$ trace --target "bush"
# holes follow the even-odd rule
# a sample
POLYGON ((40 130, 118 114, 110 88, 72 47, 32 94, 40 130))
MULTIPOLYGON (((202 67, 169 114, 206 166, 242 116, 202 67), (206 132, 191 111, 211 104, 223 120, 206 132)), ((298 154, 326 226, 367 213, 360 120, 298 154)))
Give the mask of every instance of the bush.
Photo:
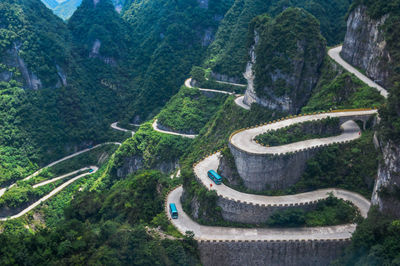
POLYGON ((311 139, 318 138, 323 138, 338 135, 340 134, 339 119, 337 118, 328 118, 323 120, 313 121, 309 121, 302 123, 292 125, 288 127, 269 132, 256 136, 255 140, 266 146, 277 146, 311 139))

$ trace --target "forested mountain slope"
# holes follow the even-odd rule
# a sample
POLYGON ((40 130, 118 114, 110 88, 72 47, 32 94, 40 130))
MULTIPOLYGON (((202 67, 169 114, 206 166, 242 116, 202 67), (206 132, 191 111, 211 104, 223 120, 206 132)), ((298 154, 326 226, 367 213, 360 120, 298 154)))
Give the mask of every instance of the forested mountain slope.
POLYGON ((27 131, 41 158, 64 154, 110 137, 105 134, 109 129, 110 124, 119 118, 129 121, 144 119, 161 108, 177 90, 195 62, 200 62, 202 54, 211 41, 221 18, 230 5, 230 1, 210 1, 208 5, 202 7, 195 1, 184 1, 176 3, 172 1, 134 1, 124 17, 120 17, 109 0, 102 0, 96 3, 89 0, 84 1, 67 25, 54 15, 38 0, 8 1, 1 2, 2 22, 4 26, 0 57, 1 63, 0 79, 10 86, 21 87, 12 80, 20 82, 25 90, 20 92, 27 102, 21 105, 25 111, 16 111, 22 128, 27 131))
POLYGON ((246 52, 248 43, 246 37, 250 21, 258 15, 266 13, 273 17, 277 15, 289 7, 299 7, 303 8, 312 14, 320 21, 322 34, 327 40, 329 45, 337 44, 341 42, 346 31, 346 26, 344 18, 351 3, 351 0, 333 0, 314 1, 292 0, 288 1, 284 0, 270 0, 266 1, 258 0, 236 0, 223 19, 216 35, 216 39, 210 47, 207 58, 204 65, 211 68, 218 78, 223 79, 227 79, 231 78, 236 81, 243 80, 242 73, 244 72, 248 56, 246 52))
POLYGON ((130 24, 134 38, 134 59, 132 71, 141 74, 137 77, 140 89, 137 99, 130 105, 128 116, 137 118, 146 119, 150 113, 155 115, 159 109, 172 95, 176 93, 190 71, 192 66, 200 63, 207 48, 214 39, 215 33, 221 20, 231 4, 232 0, 209 0, 207 5, 201 5, 195 0, 176 1, 172 0, 163 1, 159 0, 132 1, 130 6, 124 13, 123 18, 130 24))

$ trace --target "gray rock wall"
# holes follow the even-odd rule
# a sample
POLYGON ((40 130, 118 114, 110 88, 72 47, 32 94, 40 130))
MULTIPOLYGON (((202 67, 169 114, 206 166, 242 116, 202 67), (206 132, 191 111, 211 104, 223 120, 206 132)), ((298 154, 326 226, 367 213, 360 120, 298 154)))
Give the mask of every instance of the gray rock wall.
POLYGON ((309 149, 291 154, 275 156, 271 155, 254 155, 238 149, 232 145, 229 145, 232 154, 233 154, 238 172, 243 181, 245 187, 256 191, 260 191, 270 189, 284 189, 293 185, 298 181, 305 169, 306 161, 314 156, 320 148, 309 149))
POLYGON ((352 65, 365 70, 366 74, 378 83, 384 86, 388 86, 388 80, 390 76, 390 70, 388 64, 391 60, 391 57, 387 49, 383 31, 380 29, 385 22, 388 16, 383 16, 380 20, 375 20, 369 17, 365 6, 358 6, 349 15, 347 23, 347 32, 345 38, 341 55, 344 59, 352 65))
POLYGON ((199 241, 198 246, 202 263, 206 266, 222 266, 227 265, 232 266, 257 265, 302 266, 308 266, 329 265, 331 261, 337 259, 342 253, 345 247, 349 245, 350 241, 346 240, 327 240, 325 241, 247 241, 221 242, 199 241))
POLYGON ((217 73, 213 72, 211 72, 211 77, 216 80, 225 82, 238 83, 243 83, 243 80, 241 78, 235 77, 230 77, 224 74, 217 73))
POLYGON ((237 222, 249 224, 261 224, 266 222, 267 220, 274 212, 291 208, 300 208, 306 210, 311 210, 315 208, 318 201, 314 201, 307 204, 295 204, 263 205, 255 204, 247 202, 239 201, 222 197, 219 197, 217 204, 221 209, 221 213, 225 221, 237 222))
MULTIPOLYGON (((143 157, 140 155, 133 155, 135 156, 128 157, 124 159, 124 163, 121 167, 117 169, 117 176, 121 178, 122 178, 129 174, 137 171, 143 169, 148 169, 148 167, 145 167, 143 157)), ((156 165, 150 169, 155 169, 160 171, 164 173, 169 173, 174 170, 179 166, 178 162, 174 162, 161 162, 156 165)))
POLYGON ((383 163, 382 161, 379 166, 377 179, 375 185, 371 203, 378 206, 381 211, 386 214, 394 216, 400 219, 400 202, 399 198, 400 190, 400 146, 390 142, 382 144, 383 163))
MULTIPOLYGON (((11 49, 6 50, 3 55, 0 55, 0 63, 4 65, 0 69, 0 81, 8 82, 13 79, 14 79, 22 83, 25 89, 30 89, 37 90, 43 88, 44 86, 39 76, 31 70, 24 60, 20 55, 19 49, 21 45, 20 43, 14 42, 10 48, 11 49), (18 73, 19 75, 15 75, 18 73)), ((54 65, 57 71, 57 83, 51 85, 50 87, 56 87, 67 86, 67 75, 63 68, 57 64, 54 65)))

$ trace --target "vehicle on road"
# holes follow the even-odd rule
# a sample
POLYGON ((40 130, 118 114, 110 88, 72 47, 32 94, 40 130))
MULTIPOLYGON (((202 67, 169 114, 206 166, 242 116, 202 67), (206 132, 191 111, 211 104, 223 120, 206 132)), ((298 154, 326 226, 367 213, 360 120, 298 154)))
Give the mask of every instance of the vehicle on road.
POLYGON ((94 170, 92 169, 90 169, 89 172, 90 173, 94 172, 94 170))
POLYGON ((171 214, 172 219, 178 219, 178 212, 175 204, 174 203, 170 203, 169 206, 170 216, 171 214))
POLYGON ((209 178, 215 182, 215 184, 220 185, 222 182, 222 178, 218 173, 213 170, 209 170, 207 173, 209 178))

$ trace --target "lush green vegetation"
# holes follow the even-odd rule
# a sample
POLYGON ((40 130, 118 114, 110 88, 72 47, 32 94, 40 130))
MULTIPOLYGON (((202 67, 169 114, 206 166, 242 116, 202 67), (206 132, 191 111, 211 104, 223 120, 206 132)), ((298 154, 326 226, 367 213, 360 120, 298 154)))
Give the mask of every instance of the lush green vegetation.
POLYGON ((267 222, 268 225, 274 227, 290 227, 307 226, 311 227, 336 225, 348 223, 353 223, 359 220, 360 216, 357 208, 353 204, 349 203, 330 195, 326 200, 318 202, 316 209, 308 212, 301 209, 289 209, 275 212, 269 219, 267 222))
MULTIPOLYGON (((349 144, 333 145, 319 151, 315 157, 308 162, 306 170, 298 184, 292 188, 285 191, 266 191, 257 194, 276 195, 282 195, 293 194, 323 188, 336 187, 358 192, 366 197, 370 197, 377 171, 378 163, 378 154, 373 145, 372 141, 373 131, 365 131, 361 138, 349 144)), ((188 196, 183 200, 183 207, 187 213, 191 213, 192 200, 199 202, 200 206, 199 212, 200 216, 198 220, 204 223, 221 220, 220 211, 216 204, 217 195, 207 190, 196 181, 192 169, 192 165, 204 156, 225 146, 231 133, 239 129, 267 122, 285 116, 253 104, 251 111, 245 110, 235 105, 231 96, 212 119, 204 127, 197 138, 193 142, 181 161, 184 186, 188 196)), ((249 193, 256 193, 243 187, 238 179, 238 185, 227 184, 237 190, 249 193)))
MULTIPOLYGON (((45 87, 54 85, 58 81, 56 64, 64 68, 67 63, 66 61, 69 51, 68 41, 69 35, 65 24, 58 18, 51 13, 40 1, 32 0, 18 0, 14 1, 6 0, 0 3, 0 23, 2 27, 0 34, 0 59, 1 65, 0 69, 6 67, 4 63, 4 57, 11 56, 6 54, 7 49, 14 49, 18 50, 20 55, 33 73, 37 74, 45 87)), ((13 72, 18 70, 13 68, 13 72)))
POLYGON ((2 197, 0 197, 0 212, 4 211, 4 213, 10 214, 14 214, 18 212, 23 208, 29 205, 50 192, 64 182, 88 171, 88 170, 79 172, 56 182, 42 186, 38 188, 33 188, 33 185, 79 169, 94 165, 100 166, 106 162, 115 151, 117 147, 116 145, 108 145, 100 147, 93 150, 68 160, 60 163, 45 170, 37 176, 25 181, 17 181, 17 185, 6 191, 2 197))
MULTIPOLYGON (((321 25, 321 31, 323 36, 328 40, 328 44, 332 45, 340 43, 344 38, 346 29, 345 17, 352 0, 337 0, 333 1, 329 0, 317 1, 311 0, 272 0, 268 1, 258 0, 236 0, 223 19, 216 35, 216 39, 212 44, 209 49, 207 58, 205 62, 205 67, 211 67, 214 72, 223 74, 241 79, 248 59, 248 39, 246 38, 251 20, 257 16, 266 13, 272 17, 274 17, 289 7, 298 7, 303 8, 309 12, 318 19, 321 25)), ((251 36, 254 33, 250 32, 251 36)))
MULTIPOLYGON (((180 162, 186 194, 184 200, 185 211, 192 214, 191 203, 200 202, 199 219, 202 223, 222 223, 215 192, 209 192, 195 180, 192 170, 193 163, 209 153, 225 146, 231 133, 235 130, 279 118, 282 114, 253 105, 250 112, 236 106, 230 96, 219 109, 216 100, 213 112, 207 112, 211 100, 195 91, 183 88, 176 97, 167 102, 183 83, 193 65, 199 65, 204 59, 204 54, 222 19, 215 41, 209 49, 204 69, 192 73, 204 88, 237 90, 208 80, 210 70, 240 78, 248 57, 248 25, 255 16, 266 13, 273 19, 289 6, 303 7, 319 19, 323 36, 332 44, 342 41, 345 27, 344 17, 350 0, 323 1, 295 0, 236 0, 232 7, 233 0, 210 0, 208 9, 200 8, 196 0, 182 1, 178 0, 128 1, 122 17, 116 13, 110 1, 101 0, 94 9, 93 1, 86 0, 67 24, 54 16, 36 0, 5 0, 0 3, 0 74, 13 73, 12 80, 0 83, 0 183, 2 187, 26 176, 42 165, 72 151, 109 140, 121 140, 129 135, 111 130, 109 125, 119 119, 124 124, 141 121, 155 114, 168 102, 158 119, 180 130, 196 128, 201 135, 193 141, 152 131, 151 122, 146 122, 112 157, 114 146, 93 155, 79 157, 58 165, 31 181, 38 182, 89 164, 105 163, 98 172, 75 182, 31 213, 22 218, 1 223, 0 233, 0 264, 42 265, 47 264, 99 264, 190 265, 199 263, 195 243, 190 235, 181 236, 168 221, 163 209, 166 192, 181 181, 155 171, 142 171, 138 169, 173 169, 180 162), (26 85, 20 70, 9 63, 14 45, 19 46, 19 54, 31 72, 40 78, 43 88, 37 91, 23 90, 26 85), (155 227, 182 240, 168 240, 149 235, 144 226, 155 227), (57 65, 66 73, 68 85, 61 86, 57 65), (134 174, 127 174, 127 163, 140 162, 134 174), (98 53, 93 53, 93 45, 98 39, 101 43, 98 53)), ((372 132, 368 131, 361 138, 350 145, 334 146, 322 150, 310 161, 300 182, 288 191, 272 193, 296 193, 323 187, 339 187, 359 192, 370 197, 379 157, 372 144, 372 132)), ((322 69, 322 76, 304 112, 340 108, 379 106, 383 101, 381 97, 352 76, 344 73, 327 59, 322 69)), ((360 232, 353 251, 361 256, 348 255, 347 260, 364 262, 367 256, 378 262, 395 262, 398 252, 396 224, 385 218, 381 225, 373 219, 360 232), (391 248, 386 256, 382 251, 391 248), (373 240, 367 233, 373 231, 373 240)), ((277 213, 270 222, 271 226, 338 224, 355 220, 354 208, 330 197, 327 202, 320 203, 316 211, 306 213, 299 211, 277 213)), ((381 112, 384 135, 396 140, 399 131, 398 98, 392 89, 391 99, 381 112)), ((20 182, 15 191, 11 190, 8 205, 17 206, 35 197, 28 185, 20 182)), ((386 28, 391 49, 398 45, 394 21, 386 28)), ((45 193, 57 183, 44 187, 45 193)), ((317 30, 317 24, 312 23, 313 30, 317 30)))
POLYGON ((254 32, 259 33, 259 42, 255 49, 257 60, 253 67, 255 74, 255 87, 258 97, 269 97, 268 93, 280 97, 284 95, 294 95, 297 99, 306 96, 301 94, 308 94, 307 90, 307 86, 301 86, 287 82, 285 79, 286 75, 290 76, 315 75, 318 70, 325 52, 325 39, 321 36, 318 20, 309 13, 302 9, 298 8, 289 8, 272 19, 265 15, 260 16, 254 19, 250 25, 252 44, 254 43, 254 32), (297 66, 301 62, 303 68, 299 74, 297 66), (269 92, 264 91, 265 86, 269 92))
POLYGON ((261 144, 265 146, 277 146, 310 139, 328 137, 338 135, 340 132, 339 118, 328 118, 323 120, 313 121, 308 121, 303 123, 292 125, 288 127, 269 132, 256 136, 255 140, 261 144))
POLYGON ((179 92, 174 96, 171 99, 159 114, 158 117, 158 122, 162 125, 171 129, 174 131, 189 133, 198 133, 200 130, 215 113, 225 100, 227 96, 223 94, 213 94, 209 97, 202 92, 195 88, 187 88, 183 86, 179 92))
MULTIPOLYGON (((4 213, 7 213, 7 216, 18 213, 23 208, 28 206, 53 190, 58 186, 64 182, 78 175, 84 173, 82 172, 71 176, 62 180, 49 184, 37 188, 33 188, 29 183, 25 181, 19 181, 16 186, 13 187, 6 191, 0 199, 0 214, 4 209, 4 213)), ((1 216, 6 217, 5 214, 1 216)))
POLYGON ((159 223, 153 220, 163 212, 163 196, 173 184, 168 177, 155 171, 150 171, 131 175, 115 184, 111 188, 101 192, 86 192, 78 193, 65 212, 65 221, 56 225, 52 230, 44 228, 32 234, 26 229, 19 225, 18 221, 5 222, 4 231, 0 236, 1 245, 0 250, 0 264, 5 265, 18 264, 37 265, 61 263, 62 264, 93 264, 100 263, 110 265, 132 264, 141 265, 193 265, 199 263, 195 248, 195 242, 189 237, 185 237, 181 240, 170 240, 152 237, 146 232, 145 225, 159 223))
POLYGON ((400 239, 400 220, 389 217, 381 213, 376 207, 372 207, 368 214, 368 218, 361 222, 353 235, 351 246, 346 251, 344 257, 337 261, 334 265, 398 265, 400 261, 400 244, 398 240, 400 239))
POLYGON ((188 138, 161 133, 153 130, 151 121, 143 124, 135 134, 133 138, 127 139, 114 155, 107 171, 100 179, 96 181, 94 188, 99 189, 103 187, 108 187, 113 183, 115 179, 119 179, 127 174, 129 168, 127 160, 134 159, 130 168, 135 170, 144 169, 164 169, 164 171, 173 170, 178 162, 180 157, 188 148, 192 140, 188 138), (122 174, 118 174, 118 170, 122 171, 122 174))
POLYGON ((357 192, 363 195, 367 198, 371 198, 372 189, 377 173, 378 162, 379 158, 378 153, 374 147, 372 139, 373 135, 373 131, 365 131, 361 138, 349 144, 343 145, 335 145, 329 146, 323 149, 312 159, 307 162, 306 170, 301 179, 294 187, 294 191, 314 190, 319 188, 332 187, 341 188, 357 192))
POLYGON ((34 168, 36 163, 44 164, 64 155, 75 149, 81 149, 93 143, 120 139, 122 134, 111 130, 108 125, 118 116, 118 96, 121 92, 114 92, 108 88, 97 89, 94 83, 95 75, 89 75, 78 61, 82 59, 76 54, 72 48, 70 31, 62 21, 56 17, 37 0, 29 0, 11 1, 7 0, 0 3, 0 22, 4 27, 1 32, 0 57, 1 72, 10 74, 11 79, 5 78, 6 82, 1 82, 0 88, 2 100, 1 105, 1 137, 0 144, 2 152, 11 158, 4 160, 11 166, 15 166, 11 173, 6 173, 1 177, 11 182, 26 174, 19 168, 23 163, 28 170, 34 168), (27 70, 38 77, 41 81, 43 88, 37 91, 20 89, 28 86, 23 67, 13 67, 19 56, 24 60, 27 70), (68 86, 62 86, 58 72, 66 74, 68 86))
POLYGON ((302 112, 325 111, 331 109, 329 108, 338 109, 364 108, 379 107, 384 102, 384 98, 379 93, 376 89, 370 87, 354 76, 354 75, 347 72, 340 66, 333 62, 330 58, 326 58, 321 69, 321 75, 319 81, 314 89, 311 97, 306 106, 302 107, 302 112))
MULTIPOLYGON (((215 31, 219 21, 213 20, 216 14, 223 15, 230 5, 230 1, 209 1, 209 10, 200 9, 196 1, 145 1, 131 4, 122 18, 116 13, 112 4, 106 0, 100 1, 94 9, 92 0, 85 0, 69 21, 67 25, 54 15, 38 0, 5 0, 0 5, 0 24, 4 26, 1 32, 0 51, 0 74, 7 70, 19 84, 12 80, 1 85, 4 90, 4 97, 14 97, 14 101, 4 104, 8 107, 13 105, 14 109, 4 110, 5 122, 14 121, 20 132, 15 130, 2 133, 1 137, 8 138, 7 142, 24 145, 23 153, 14 150, 10 156, 29 155, 26 159, 21 158, 19 163, 13 162, 14 166, 34 167, 35 163, 44 164, 66 154, 71 150, 84 148, 91 144, 118 139, 123 135, 110 129, 109 124, 123 118, 124 122, 146 117, 151 112, 156 113, 177 90, 195 62, 199 62, 202 53, 207 48, 201 42, 205 29, 215 31), (42 89, 37 91, 16 90, 26 84, 20 70, 8 62, 17 60, 8 52, 13 50, 14 44, 18 46, 19 55, 24 61, 29 71, 38 76, 42 83, 42 89), (93 45, 96 40, 100 40, 99 53, 92 53, 93 45), (66 76, 67 86, 62 86, 58 71, 66 76), (21 140, 10 139, 18 136, 21 140)), ((24 175, 18 167, 14 167, 13 173, 5 173, 2 177, 13 181, 24 175)), ((11 149, 0 142, 2 153, 11 153, 11 149)))
POLYGON ((11 83, 0 82, 0 154, 1 158, 0 165, 0 187, 2 187, 26 176, 36 167, 29 158, 29 157, 33 158, 35 153, 27 131, 24 130, 21 119, 19 115, 22 110, 22 106, 26 104, 26 98, 23 89, 19 88, 17 82, 9 82, 11 83))
POLYGON ((203 56, 215 33, 222 17, 232 4, 233 0, 209 0, 207 9, 201 8, 196 0, 179 1, 171 0, 155 0, 153 1, 133 1, 124 12, 123 19, 129 23, 134 42, 132 47, 134 56, 133 66, 131 69, 142 74, 137 76, 138 87, 137 98, 127 107, 127 117, 131 119, 138 115, 144 120, 157 114, 161 108, 178 90, 188 76, 193 65, 198 65, 203 60, 203 56))

